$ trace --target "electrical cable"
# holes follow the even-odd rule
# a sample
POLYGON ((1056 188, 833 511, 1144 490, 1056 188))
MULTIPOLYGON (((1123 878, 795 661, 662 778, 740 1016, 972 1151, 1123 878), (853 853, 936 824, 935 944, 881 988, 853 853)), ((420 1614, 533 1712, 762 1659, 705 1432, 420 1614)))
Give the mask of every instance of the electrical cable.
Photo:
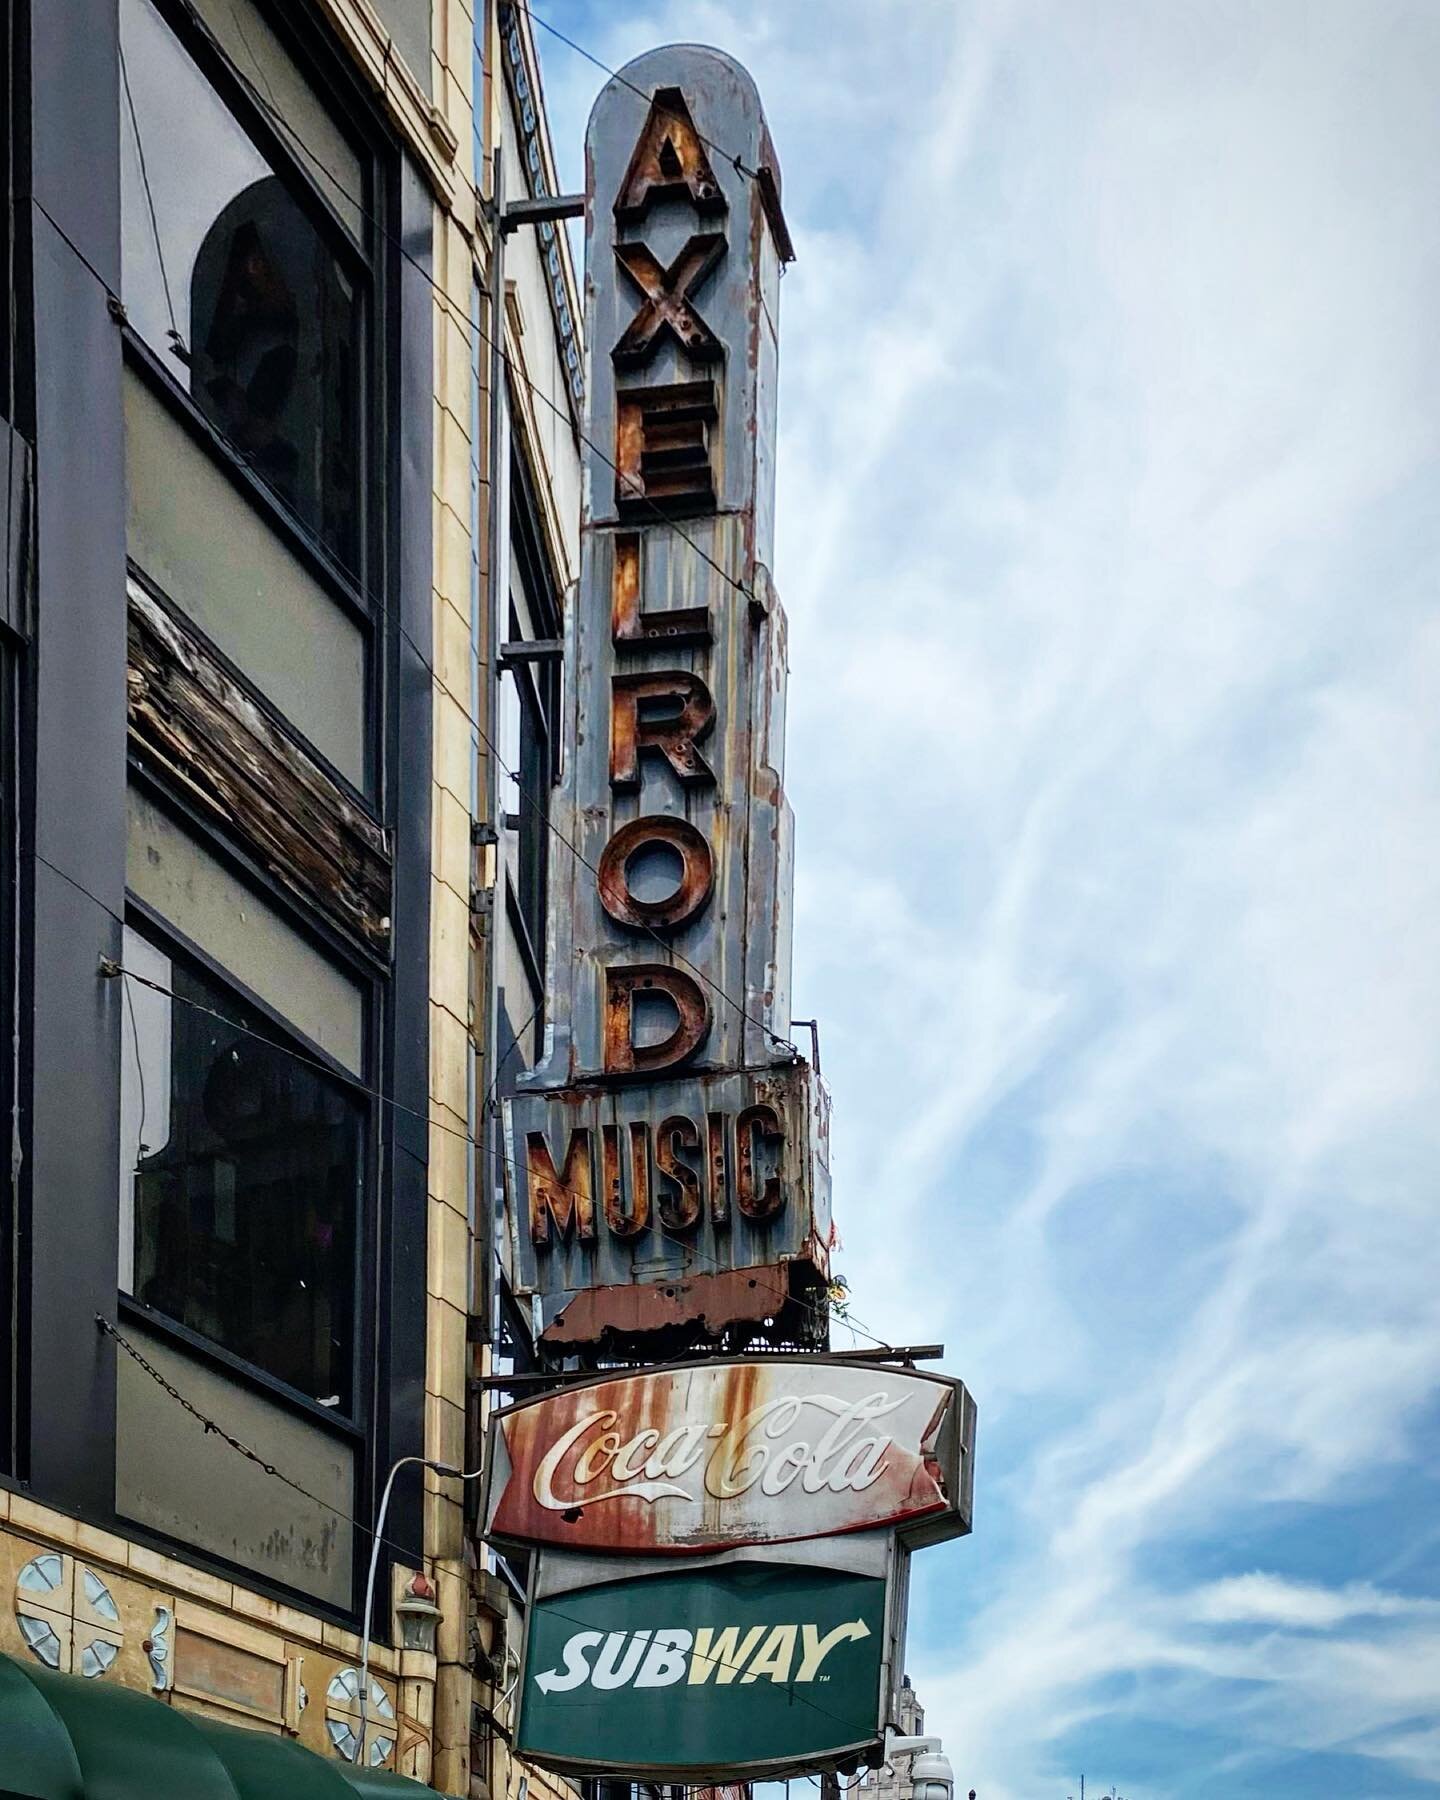
MULTIPOLYGON (((332 1065, 237 1021, 222 1012, 124 966, 108 961, 102 967, 102 974, 134 982, 216 1020, 230 1028, 333 1079, 343 1079, 351 1089, 455 1137, 484 1154, 488 1147, 483 1139, 434 1117, 354 1078, 339 1075, 332 1065)), ((730 1272, 730 1265, 724 1264, 666 1225, 657 1215, 653 1225, 663 1238, 678 1245, 685 1254, 707 1263, 720 1272, 730 1272)), ((783 1303, 797 1303, 827 1326, 833 1316, 829 1309, 822 1310, 816 1303, 756 1277, 756 1285, 783 1303)), ((894 1347, 845 1315, 853 1334, 857 1329, 877 1347, 888 1350, 894 1347)), ((502 1164, 523 1178, 528 1173, 524 1166, 501 1151, 497 1155, 502 1164)), ((71 879, 37 851, 38 858, 63 878, 71 879)))
POLYGON ((647 93, 623 74, 608 65, 533 10, 526 0, 512 0, 516 10, 524 13, 530 21, 570 48, 595 67, 628 89, 648 105, 655 107, 663 116, 688 127, 699 141, 726 161, 743 177, 755 181, 759 181, 759 172, 746 166, 738 153, 733 154, 695 128, 692 121, 659 106, 653 95, 647 93))
MULTIPOLYGON (((542 815, 547 828, 570 852, 579 862, 598 878, 599 870, 548 816, 548 809, 541 809, 516 772, 507 768, 489 734, 469 713, 464 703, 440 678, 398 618, 395 622, 397 630, 409 641, 439 689, 459 707, 473 730, 484 743, 496 762, 516 784, 517 788, 542 815)), ((671 944, 653 927, 646 925, 646 929, 659 945, 694 973, 722 999, 772 1042, 783 1046, 787 1042, 761 1021, 754 1018, 742 1004, 727 992, 705 971, 686 957, 671 944)), ((34 202, 60 238, 106 292, 108 301, 123 313, 123 304, 90 260, 53 217, 36 196, 34 202)), ((336 1071, 318 1060, 245 1027, 219 1013, 183 996, 171 996, 202 1011, 208 1011, 234 1029, 244 1032, 280 1051, 312 1064, 323 1072, 333 1076, 336 1071)), ((293 129, 263 97, 241 70, 235 73, 249 91, 256 104, 270 113, 321 171, 330 178, 342 193, 345 189, 293 129)), ((444 301, 447 308, 464 329, 472 330, 494 348, 494 342, 478 324, 456 311, 449 298, 424 268, 403 246, 396 244, 403 256, 416 267, 444 301)), ((353 1083, 370 1097, 431 1123, 452 1134, 461 1137, 483 1150, 485 1146, 468 1133, 434 1120, 375 1089, 353 1083)), ((538 387, 516 369, 502 347, 500 352, 502 361, 511 378, 528 389, 561 417, 569 418, 538 387)), ((711 558, 683 532, 678 532, 701 558, 714 569, 743 596, 749 598, 749 590, 711 558)), ((707 1257, 695 1247, 685 1243, 683 1239, 675 1238, 688 1253, 713 1262, 713 1267, 723 1270, 728 1266, 707 1257)), ((582 441, 586 442, 603 462, 618 474, 623 472, 581 432, 582 441)), ((121 970, 117 967, 116 971, 164 993, 164 988, 133 971, 121 970)), ((865 1329, 859 1320, 853 1320, 852 1329, 857 1327, 880 1348, 891 1348, 883 1339, 865 1329)), ((36 856, 62 878, 74 882, 69 873, 52 864, 37 851, 36 856)), ((202 21, 197 21, 220 53, 224 52, 202 21)), ((663 523, 674 525, 651 501, 652 508, 663 523)), ((785 1300, 793 1298, 786 1291, 773 1289, 777 1296, 785 1300)), ((809 1302, 804 1303, 819 1316, 819 1309, 809 1302)), ((97 905, 103 905, 96 896, 90 895, 97 905)), ((665 1228, 661 1222, 658 1227, 663 1233, 665 1228)))
MULTIPOLYGON (((467 722, 495 759, 498 767, 513 781, 521 794, 542 817, 546 827, 573 856, 598 880, 601 872, 550 818, 548 808, 541 808, 517 772, 507 766, 488 732, 467 710, 466 704, 440 677, 398 618, 395 627, 409 642, 439 690, 458 706, 467 722)), ((752 1014, 704 970, 681 952, 654 927, 647 924, 642 927, 657 944, 689 969, 748 1023, 774 1044, 794 1050, 795 1046, 752 1014)), ((103 286, 103 279, 37 199, 36 204, 63 239, 103 286)))
POLYGON ((439 1460, 413 1454, 399 1457, 392 1465, 387 1475, 376 1516, 368 1565, 362 1616, 362 1646, 359 1672, 357 1762, 364 1758, 369 1696, 371 1639, 375 1582, 383 1539, 382 1535, 395 1479, 403 1467, 419 1464, 443 1476, 465 1481, 476 1479, 484 1473, 483 1467, 470 1472, 460 1470, 439 1460))
POLYGON ((123 88, 135 141, 139 169, 148 209, 167 312, 170 322, 169 335, 173 352, 183 360, 187 357, 186 347, 178 326, 155 203, 136 109, 132 94, 124 48, 122 43, 117 49, 123 88))
MULTIPOLYGON (((390 1469, 373 1527, 306 1488, 212 1418, 205 1414, 159 1371, 110 1319, 98 1312, 94 1316, 97 1328, 112 1339, 171 1399, 200 1424, 207 1435, 214 1435, 245 1459, 256 1465, 262 1472, 370 1538, 372 1547, 368 1573, 362 1647, 368 1651, 369 1621, 373 1608, 374 1579, 380 1545, 390 1549, 407 1566, 415 1560, 414 1551, 382 1535, 391 1487, 400 1468, 411 1462, 423 1463, 445 1477, 466 1481, 478 1478, 484 1470, 462 1471, 435 1459, 413 1456, 399 1459, 390 1469)), ((850 1723, 797 1691, 793 1681, 785 1684, 792 1699, 798 1699, 840 1724, 850 1723)), ((551 1615, 587 1629, 591 1623, 552 1605, 547 1608, 551 1615)), ((563 1701, 559 1703, 574 1708, 610 1704, 608 1700, 589 1702, 563 1701)), ((365 1718, 367 1700, 361 1699, 361 1721, 365 1718)), ((368 1678, 368 1654, 362 1656, 368 1678)), ((358 1754, 364 1754, 363 1731, 358 1754)))
MULTIPOLYGON (((465 1130, 436 1119, 319 1059, 243 1024, 193 998, 178 994, 152 979, 118 964, 111 964, 105 972, 124 977, 202 1013, 206 1013, 233 1029, 334 1079, 341 1079, 357 1092, 456 1137, 484 1153, 486 1144, 465 1130)), ((644 927, 658 944, 690 969, 745 1019, 778 1045, 787 1042, 751 1014, 705 971, 669 944, 654 927, 644 927)), ((123 919, 71 875, 35 849, 33 853, 38 860, 123 924, 123 919)), ((730 1266, 712 1258, 656 1220, 656 1229, 681 1246, 687 1254, 710 1263, 717 1271, 728 1272, 730 1266)), ((516 773, 508 769, 499 756, 492 739, 475 720, 468 721, 523 796, 535 805, 534 798, 516 773)), ((547 827, 581 864, 598 877, 598 869, 545 813, 547 827)), ((767 1283, 758 1283, 784 1302, 796 1301, 820 1318, 820 1309, 813 1303, 767 1283)), ((864 1326, 861 1320, 846 1314, 845 1321, 880 1348, 888 1349, 892 1346, 864 1326)), ((463 704, 436 674, 435 684, 463 709, 463 704)), ((526 1173, 514 1159, 502 1155, 500 1160, 520 1174, 526 1173)))
POLYGON ((140 1161, 148 1147, 145 1141, 147 1102, 144 1062, 132 989, 127 981, 125 989, 135 1055, 140 1107, 134 1172, 139 1173, 140 1161))
MULTIPOLYGON (((319 1071, 333 1080, 343 1080, 356 1093, 360 1093, 416 1120, 421 1121, 484 1152, 486 1145, 483 1139, 477 1138, 457 1125, 448 1125, 445 1120, 439 1120, 386 1093, 379 1087, 369 1087, 352 1076, 342 1075, 318 1057, 310 1057, 306 1052, 268 1036, 264 1031, 257 1031, 251 1026, 244 1026, 224 1013, 186 994, 181 994, 148 976, 142 976, 138 971, 106 958, 101 966, 101 975, 108 977, 120 977, 129 981, 139 981, 140 985, 175 1002, 216 1019, 230 1028, 278 1053, 319 1071)), ((732 1273, 731 1266, 710 1255, 672 1229, 657 1217, 654 1228, 672 1244, 677 1244, 685 1255, 694 1256, 724 1274, 732 1273)), ((756 1278, 756 1286, 771 1294, 784 1303, 792 1301, 828 1325, 834 1316, 827 1308, 823 1310, 811 1300, 807 1300, 803 1294, 795 1294, 770 1282, 761 1282, 760 1278, 756 1278)), ((852 1330, 869 1339, 878 1350, 892 1350, 896 1347, 888 1344, 883 1337, 878 1337, 860 1320, 845 1313, 841 1320, 852 1330)), ((63 880, 70 882, 109 914, 110 909, 66 873, 40 851, 36 850, 33 855, 63 880)), ((527 1169, 513 1157, 500 1153, 499 1161, 519 1175, 527 1175, 527 1169)), ((563 1188, 563 1192, 574 1193, 574 1188, 563 1188)))
MULTIPOLYGON (((255 105, 264 112, 315 169, 431 287, 448 316, 472 343, 475 336, 492 349, 495 341, 467 311, 462 311, 452 297, 408 247, 354 194, 304 139, 296 128, 231 59, 206 22, 195 11, 189 0, 184 1, 194 25, 218 54, 225 58, 255 105)), ((636 500, 644 503, 702 559, 748 601, 754 597, 749 589, 711 557, 645 493, 636 478, 626 473, 587 435, 568 407, 560 407, 546 392, 516 368, 502 345, 499 349, 509 377, 524 388, 574 431, 578 439, 623 482, 636 500)))
MULTIPOLYGON (((250 1445, 203 1412, 157 1369, 109 1318, 97 1312, 94 1316, 97 1328, 109 1337, 187 1413, 201 1425, 206 1434, 216 1436, 240 1456, 308 1501, 369 1537, 374 1539, 380 1534, 361 1519, 314 1492, 288 1475, 250 1445)), ((413 1559, 414 1551, 390 1539, 382 1539, 388 1548, 407 1561, 413 1559)))
MULTIPOLYGON (((352 1077, 340 1075, 330 1064, 230 1018, 219 1010, 169 988, 147 976, 106 959, 101 974, 131 981, 214 1019, 277 1052, 313 1068, 331 1078, 344 1080, 352 1090, 458 1138, 484 1155, 488 1147, 483 1139, 436 1118, 352 1077)), ((848 1315, 836 1315, 828 1308, 822 1310, 816 1303, 757 1278, 755 1284, 784 1303, 797 1303, 827 1325, 836 1316, 879 1348, 889 1350, 893 1347, 848 1315)), ((664 1223, 657 1215, 653 1225, 663 1238, 678 1245, 685 1254, 707 1263, 720 1272, 731 1273, 731 1266, 714 1258, 664 1223)), ((521 1177, 529 1174, 523 1165, 500 1151, 498 1160, 521 1177)), ((62 877, 64 873, 36 851, 40 860, 62 877)), ((562 1186, 564 1192, 574 1194, 576 1190, 562 1186)))

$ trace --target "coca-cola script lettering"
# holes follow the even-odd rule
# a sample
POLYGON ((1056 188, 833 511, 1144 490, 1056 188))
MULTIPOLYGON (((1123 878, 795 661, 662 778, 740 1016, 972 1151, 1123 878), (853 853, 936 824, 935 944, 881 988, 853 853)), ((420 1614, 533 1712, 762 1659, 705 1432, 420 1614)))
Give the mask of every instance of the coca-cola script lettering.
POLYGON ((964 1392, 958 1384, 909 1371, 860 1369, 833 1363, 778 1359, 650 1372, 595 1382, 498 1414, 487 1514, 490 1535, 588 1549, 644 1553, 698 1551, 721 1545, 776 1542, 907 1523, 955 1509, 953 1437, 964 1392))

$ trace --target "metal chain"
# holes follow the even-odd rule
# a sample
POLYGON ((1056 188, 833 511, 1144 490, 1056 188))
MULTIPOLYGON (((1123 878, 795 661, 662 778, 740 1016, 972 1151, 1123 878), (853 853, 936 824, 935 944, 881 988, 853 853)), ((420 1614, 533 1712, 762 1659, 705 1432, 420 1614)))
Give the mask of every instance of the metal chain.
POLYGON ((217 1436, 236 1453, 253 1463, 266 1475, 278 1481, 309 1501, 371 1538, 383 1543, 408 1563, 414 1560, 414 1552, 390 1539, 381 1537, 368 1525, 294 1480, 249 1445, 202 1412, 162 1374, 114 1324, 101 1313, 94 1314, 96 1326, 108 1336, 173 1400, 202 1427, 206 1434, 217 1436))

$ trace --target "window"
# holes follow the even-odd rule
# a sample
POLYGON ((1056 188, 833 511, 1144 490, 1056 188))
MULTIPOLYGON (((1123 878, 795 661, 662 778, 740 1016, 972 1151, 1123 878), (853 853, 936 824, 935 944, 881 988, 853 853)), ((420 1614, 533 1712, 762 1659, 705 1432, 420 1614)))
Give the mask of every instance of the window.
MULTIPOLYGON (((518 779, 502 773, 502 803, 510 841, 509 874, 530 950, 542 979, 545 954, 551 772, 549 729, 533 666, 522 663, 505 670, 501 690, 501 754, 505 765, 518 779)), ((512 611, 510 623, 514 640, 524 638, 519 616, 512 611)))
POLYGON ((23 864, 21 809, 21 768, 25 747, 22 720, 22 676, 28 624, 30 446, 21 434, 30 417, 26 377, 28 322, 19 300, 26 284, 20 272, 22 224, 20 203, 11 199, 16 169, 23 161, 21 109, 15 103, 19 65, 16 8, 11 0, 0 0, 0 106, 6 117, 0 136, 0 187, 7 201, 0 238, 6 276, 0 280, 0 569, 0 1170, 0 1426, 0 1470, 14 1475, 20 1464, 19 1347, 21 1336, 19 1244, 21 1223, 22 1107, 17 1039, 22 1026, 20 929, 23 864))
POLYGON ((514 906, 524 931, 537 1004, 543 994, 549 871, 551 854, 550 795, 560 764, 559 727, 561 668, 559 645, 561 618, 555 583, 543 548, 537 508, 527 470, 518 456, 512 459, 509 484, 510 508, 508 651, 504 661, 500 697, 501 760, 517 779, 502 773, 501 801, 507 833, 507 869, 514 906))
POLYGON ((122 1054, 121 1285, 141 1304, 197 1333, 325 1406, 351 1411, 358 1197, 363 1179, 364 1098, 200 964, 142 929, 125 927, 125 964, 157 987, 126 981, 122 1054))
POLYGON ((366 358, 366 266, 362 251, 364 172, 361 162, 287 56, 253 0, 208 0, 199 9, 206 31, 189 24, 182 42, 154 0, 121 0, 123 291, 129 323, 233 450, 349 571, 361 569, 363 468, 362 375, 366 358), (210 77, 224 73, 216 43, 231 57, 239 78, 224 76, 232 107, 210 77))
POLYGON ((15 1253, 19 1213, 20 1099, 14 1045, 17 1000, 19 887, 22 869, 17 775, 20 744, 19 693, 17 659, 0 622, 0 1156, 3 1160, 3 1176, 0 1180, 0 1471, 15 1472, 18 1448, 17 1368, 13 1349, 18 1342, 19 1273, 15 1253))

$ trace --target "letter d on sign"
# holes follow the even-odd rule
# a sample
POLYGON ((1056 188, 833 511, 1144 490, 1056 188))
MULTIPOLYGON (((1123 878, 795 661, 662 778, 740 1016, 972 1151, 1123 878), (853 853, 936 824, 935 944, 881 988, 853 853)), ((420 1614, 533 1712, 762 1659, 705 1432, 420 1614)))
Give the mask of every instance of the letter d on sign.
POLYGON ((683 1065, 696 1053, 708 1034, 712 1018, 709 1003, 698 983, 691 977, 666 965, 650 964, 607 970, 604 1024, 604 1069, 609 1074, 648 1074, 683 1065), (655 1044, 638 1045, 635 1041, 635 998, 649 995, 663 996, 675 1009, 676 1021, 671 1032, 655 1044))

